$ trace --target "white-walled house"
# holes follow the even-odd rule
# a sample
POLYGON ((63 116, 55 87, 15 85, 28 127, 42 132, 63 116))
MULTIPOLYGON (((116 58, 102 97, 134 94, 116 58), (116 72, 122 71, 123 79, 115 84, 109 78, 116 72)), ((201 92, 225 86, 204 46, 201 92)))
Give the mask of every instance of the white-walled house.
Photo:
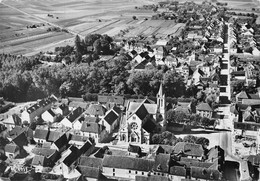
POLYGON ((57 101, 57 98, 53 95, 49 97, 38 101, 34 104, 28 108, 27 108, 22 112, 21 117, 22 121, 26 121, 30 122, 34 120, 36 116, 37 117, 40 117, 42 113, 46 112, 45 111, 50 109, 53 103, 57 101))
POLYGON ((13 158, 13 159, 20 154, 20 150, 18 146, 16 144, 10 143, 11 144, 7 144, 5 147, 5 155, 9 158, 13 158))
POLYGON ((146 159, 138 158, 123 156, 105 155, 103 159, 103 174, 108 177, 114 177, 131 180, 135 180, 135 176, 140 175, 148 175, 148 173, 153 170, 152 169, 154 164, 154 160, 150 159, 146 159))
POLYGON ((45 122, 49 122, 53 123, 55 121, 56 115, 52 110, 53 109, 48 109, 50 110, 46 110, 41 116, 42 118, 45 122))
POLYGON ((210 107, 208 103, 203 103, 199 104, 196 108, 196 114, 198 114, 203 117, 206 117, 210 119, 212 118, 213 111, 211 107, 210 107))
POLYGON ((79 130, 81 128, 82 122, 81 124, 81 119, 79 119, 83 113, 84 111, 84 109, 80 107, 76 108, 76 109, 71 111, 60 123, 66 127, 67 127, 79 130))
POLYGON ((51 148, 52 149, 54 149, 60 152, 64 151, 65 150, 68 143, 68 141, 66 133, 64 133, 64 134, 60 136, 57 140, 52 143, 51 148))
POLYGON ((34 138, 35 142, 39 144, 44 144, 42 143, 46 142, 47 138, 48 138, 49 130, 43 129, 36 129, 34 133, 34 138))
POLYGON ((100 141, 100 135, 104 132, 106 131, 104 126, 101 125, 97 123, 93 122, 86 122, 85 120, 82 124, 81 131, 82 135, 87 137, 91 137, 96 141, 94 142, 99 143, 100 141))
POLYGON ((59 114, 63 116, 67 116, 69 113, 69 107, 65 104, 61 104, 61 105, 57 107, 54 111, 56 114, 59 114))
POLYGON ((121 112, 120 108, 116 107, 113 107, 113 108, 106 112, 106 113, 103 119, 102 118, 100 122, 104 127, 105 125, 106 131, 110 133, 111 132, 118 126, 121 116, 121 112))

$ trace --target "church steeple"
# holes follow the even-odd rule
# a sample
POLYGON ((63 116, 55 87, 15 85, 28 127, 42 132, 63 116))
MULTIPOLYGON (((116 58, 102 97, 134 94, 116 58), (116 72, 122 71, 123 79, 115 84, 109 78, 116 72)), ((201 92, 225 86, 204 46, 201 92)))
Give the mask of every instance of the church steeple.
POLYGON ((163 125, 163 120, 165 119, 165 115, 166 109, 165 111, 166 103, 165 96, 162 83, 161 82, 159 90, 157 94, 157 110, 159 118, 163 119, 162 120, 161 122, 163 125))

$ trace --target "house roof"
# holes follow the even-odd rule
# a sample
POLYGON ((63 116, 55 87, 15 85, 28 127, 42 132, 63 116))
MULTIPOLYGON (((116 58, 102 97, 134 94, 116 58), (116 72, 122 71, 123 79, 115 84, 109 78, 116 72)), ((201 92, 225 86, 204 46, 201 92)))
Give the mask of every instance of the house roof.
POLYGON ((196 167, 191 167, 191 176, 195 178, 203 179, 208 180, 220 180, 221 176, 221 173, 217 170, 213 169, 209 169, 196 167))
POLYGON ((12 141, 17 145, 20 147, 22 147, 28 144, 28 142, 27 138, 24 131, 23 133, 22 131, 22 133, 15 137, 12 141))
POLYGON ((75 162, 80 156, 80 150, 79 150, 75 147, 73 147, 72 146, 73 150, 63 161, 63 163, 69 167, 70 165, 71 167, 71 164, 75 162))
POLYGON ((169 178, 165 176, 155 175, 146 176, 136 175, 135 177, 135 181, 170 181, 170 180, 169 178))
POLYGON ((50 96, 50 97, 43 99, 39 101, 27 109, 27 112, 30 114, 35 111, 39 109, 40 107, 44 107, 52 103, 57 101, 57 98, 53 96, 50 96))
POLYGON ((136 153, 141 154, 142 151, 140 146, 129 144, 128 148, 128 152, 136 153))
POLYGON ((19 150, 19 148, 16 144, 10 143, 11 144, 7 144, 5 147, 5 152, 14 153, 19 150))
POLYGON ((158 145, 156 149, 156 153, 158 154, 159 153, 164 153, 171 154, 173 152, 174 148, 173 146, 167 145, 158 145))
POLYGON ((197 144, 190 143, 184 142, 178 142, 174 147, 174 148, 173 152, 176 153, 184 152, 184 154, 192 156, 200 157, 203 156, 204 152, 204 151, 201 145, 197 144))
POLYGON ((97 121, 97 117, 85 116, 85 122, 96 122, 97 121))
POLYGON ((46 111, 53 117, 55 117, 56 114, 50 109, 46 111))
POLYGON ((8 132, 8 136, 12 138, 16 138, 15 137, 23 132, 25 132, 26 133, 28 137, 33 137, 33 135, 29 135, 28 130, 29 132, 29 128, 32 132, 32 130, 28 127, 15 126, 12 130, 8 132))
POLYGON ((31 165, 35 166, 38 165, 36 166, 40 165, 41 166, 45 166, 46 164, 46 160, 47 162, 46 157, 38 155, 35 155, 33 158, 31 165))
POLYGON ((181 176, 186 176, 186 169, 182 166, 173 166, 171 167, 170 168, 170 172, 168 172, 172 175, 181 176))
POLYGON ((82 156, 79 158, 78 165, 87 166, 89 167, 100 168, 101 170, 102 164, 103 159, 99 158, 84 156, 82 156))
POLYGON ((98 102, 105 104, 105 103, 109 102, 113 102, 117 104, 122 105, 124 104, 124 100, 125 100, 123 96, 104 96, 98 95, 98 102))
POLYGON ((212 108, 210 107, 208 103, 200 103, 196 108, 197 110, 202 111, 208 111, 213 112, 212 108))
POLYGON ((72 134, 70 138, 70 141, 75 141, 86 142, 88 139, 88 137, 79 135, 72 134))
POLYGON ((243 99, 242 100, 242 104, 249 105, 260 105, 260 99, 251 99, 245 98, 243 99))
POLYGON ((47 139, 47 141, 52 142, 56 141, 62 134, 65 134, 63 132, 55 131, 51 131, 50 130, 49 135, 47 139))
POLYGON ((87 114, 91 115, 100 116, 104 116, 106 111, 106 109, 100 104, 91 104, 86 111, 87 114))
POLYGON ((94 133, 100 134, 102 130, 106 129, 105 128, 104 126, 97 123, 89 122, 89 123, 84 121, 82 124, 81 131, 85 132, 94 133))
POLYGON ((100 169, 92 167, 84 166, 80 166, 82 165, 76 167, 78 168, 76 168, 84 177, 97 179, 100 180, 109 180, 111 179, 107 179, 102 173, 100 169))
POLYGON ((244 91, 242 91, 236 95, 236 98, 244 99, 248 99, 249 98, 248 94, 244 91))
POLYGON ((71 123, 75 121, 77 118, 81 116, 84 111, 84 109, 80 107, 77 107, 77 108, 69 113, 66 117, 71 123))
POLYGON ((147 172, 152 170, 154 164, 154 160, 145 159, 139 158, 135 158, 131 157, 121 156, 105 155, 103 159, 103 167, 115 168, 126 169, 134 170, 139 171, 145 171, 147 172))
POLYGON ((55 153, 57 151, 55 149, 43 148, 39 148, 35 147, 32 151, 32 153, 34 153, 36 155, 45 156, 47 158, 55 153))
POLYGON ((119 117, 118 114, 117 114, 112 110, 110 110, 110 112, 109 110, 104 118, 105 121, 110 125, 112 125, 117 119, 119 117))
POLYGON ((88 139, 80 149, 81 154, 85 154, 90 148, 93 148, 91 147, 95 145, 92 145, 95 143, 93 143, 89 140, 88 139))
POLYGON ((155 160, 153 168, 154 172, 155 171, 161 172, 168 173, 169 169, 169 162, 171 158, 170 154, 159 154, 155 156, 155 160))
POLYGON ((252 155, 248 156, 247 160, 250 162, 251 162, 252 165, 260 165, 260 154, 256 154, 258 155, 252 155))
POLYGON ((62 135, 52 143, 55 144, 58 149, 62 148, 64 145, 68 144, 68 140, 66 134, 65 133, 62 135))
POLYGON ((41 139, 42 139, 46 140, 49 132, 49 130, 43 129, 36 129, 34 134, 34 138, 41 139))
POLYGON ((7 124, 17 125, 20 126, 22 121, 21 120, 21 119, 18 115, 14 114, 10 116, 8 116, 8 118, 3 120, 2 123, 7 124))
POLYGON ((153 132, 156 128, 157 126, 155 122, 154 122, 152 117, 148 115, 144 118, 144 119, 142 123, 142 128, 149 133, 153 132))

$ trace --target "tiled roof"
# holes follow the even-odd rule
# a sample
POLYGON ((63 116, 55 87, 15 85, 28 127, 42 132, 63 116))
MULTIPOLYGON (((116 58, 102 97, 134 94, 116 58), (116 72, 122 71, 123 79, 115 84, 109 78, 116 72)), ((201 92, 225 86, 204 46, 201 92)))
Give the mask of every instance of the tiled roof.
POLYGON ((50 109, 46 111, 50 114, 50 115, 54 117, 56 114, 50 109))
POLYGON ((91 148, 95 146, 93 144, 95 143, 93 143, 89 140, 88 139, 80 149, 80 151, 83 155, 84 154, 91 148))
POLYGON ((194 156, 199 157, 203 156, 204 152, 204 151, 201 145, 197 144, 190 143, 184 142, 178 142, 174 147, 174 153, 176 153, 185 152, 183 153, 190 156, 194 156))
POLYGON ((91 104, 86 111, 87 114, 91 115, 104 116, 106 111, 106 109, 100 104, 91 104))
POLYGON ((5 152, 14 153, 19 150, 19 147, 15 144, 9 143, 11 144, 7 144, 5 147, 5 152))
POLYGON ((71 123, 75 121, 77 118, 81 116, 84 111, 84 109, 80 107, 77 107, 77 108, 69 113, 66 117, 71 123))
POLYGON ((154 119, 148 116, 146 116, 146 119, 145 117, 142 123, 142 128, 149 133, 153 132, 156 128, 156 126, 157 126, 153 120, 154 119))
POLYGON ((97 120, 97 118, 96 117, 86 116, 85 118, 85 122, 96 122, 97 120))
POLYGON ((71 135, 70 140, 75 141, 79 141, 84 142, 88 140, 88 137, 79 135, 72 134, 74 135, 71 135))
POLYGON ((110 125, 111 125, 116 121, 119 116, 112 110, 108 111, 108 112, 104 118, 105 121, 106 119, 106 122, 110 125))
POLYGON ((72 147, 75 149, 63 160, 63 163, 69 167, 69 165, 70 167, 72 163, 73 164, 80 156, 80 152, 76 147, 72 147))
POLYGON ((211 107, 210 107, 208 103, 200 103, 196 108, 197 110, 202 111, 208 111, 212 112, 213 111, 211 107))
POLYGON ((63 133, 64 135, 64 133, 57 131, 51 131, 50 130, 49 135, 47 139, 47 141, 52 142, 56 141, 63 133))
POLYGON ((242 91, 236 95, 237 98, 244 99, 248 99, 249 98, 248 94, 244 91, 242 91))
POLYGON ((46 166, 46 157, 38 155, 35 155, 33 158, 31 165, 36 166, 40 165, 41 166, 46 166))
POLYGON ((121 156, 105 155, 103 159, 103 167, 116 168, 122 169, 126 169, 140 171, 145 171, 147 172, 152 170, 154 164, 154 160, 145 159, 139 158, 135 158, 131 157, 121 156))
POLYGON ((141 154, 142 151, 140 146, 129 144, 128 148, 128 152, 136 153, 141 154))
POLYGON ((42 139, 46 140, 48 135, 49 131, 44 129, 36 129, 34 134, 34 138, 41 139, 42 139))
POLYGON ((108 179, 102 174, 100 169, 92 167, 84 166, 77 166, 77 168, 76 168, 84 177, 91 178, 99 180, 110 180, 108 179))
POLYGON ((84 121, 81 128, 81 131, 86 132, 92 133, 96 133, 100 134, 102 130, 106 129, 105 128, 105 127, 97 123, 91 123, 93 122, 88 123, 84 121))
POLYGON ((164 176, 154 175, 146 176, 136 175, 135 177, 135 181, 170 181, 170 179, 168 177, 164 176))
POLYGON ((170 167, 170 172, 168 172, 172 175, 181 176, 186 176, 186 169, 184 167, 180 166, 174 166, 170 167))
POLYGON ((15 137, 12 141, 17 145, 20 147, 22 147, 28 144, 28 142, 27 138, 24 131, 23 133, 22 131, 22 133, 15 137))
POLYGON ((157 149, 156 147, 156 152, 158 153, 162 153, 171 154, 173 152, 174 148, 174 146, 166 145, 158 145, 157 149))
POLYGON ((245 98, 243 99, 242 100, 242 104, 249 105, 260 105, 260 99, 249 99, 245 98))
POLYGON ((57 139, 56 138, 56 142, 55 140, 53 144, 55 144, 59 150, 61 148, 65 145, 68 144, 68 140, 66 134, 65 133, 57 139))
POLYGON ((113 102, 117 104, 122 105, 124 104, 124 97, 122 96, 102 96, 98 95, 98 102, 103 103, 103 104, 109 102, 113 102))
POLYGON ((54 97, 52 96, 41 100, 33 105, 27 109, 27 112, 30 114, 35 111, 41 107, 44 107, 52 103, 57 101, 58 100, 54 97))
POLYGON ((57 151, 55 149, 43 148, 39 148, 35 147, 32 151, 33 154, 34 152, 34 154, 47 157, 47 158, 55 153, 57 151))
POLYGON ((8 116, 8 118, 2 121, 2 123, 7 124, 11 124, 21 126, 21 119, 18 115, 14 114, 10 116, 8 116))
POLYGON ((256 154, 258 155, 251 155, 246 159, 253 165, 260 165, 260 154, 256 154))
POLYGON ((194 178, 209 180, 220 180, 221 176, 221 174, 218 170, 212 169, 208 169, 196 167, 191 167, 191 176, 194 178))
POLYGON ((170 154, 159 154, 155 156, 155 161, 153 169, 155 171, 167 173, 169 172, 169 163, 171 158, 170 154))
POLYGON ((78 165, 92 167, 96 168, 100 168, 101 170, 102 164, 103 159, 99 158, 84 156, 82 156, 79 158, 78 165))

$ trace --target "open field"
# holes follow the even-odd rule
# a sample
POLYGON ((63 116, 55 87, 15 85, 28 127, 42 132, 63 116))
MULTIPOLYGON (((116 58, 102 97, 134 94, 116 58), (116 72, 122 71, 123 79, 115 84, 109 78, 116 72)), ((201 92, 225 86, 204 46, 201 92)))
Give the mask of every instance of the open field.
MULTIPOLYGON (((59 0, 55 1, 51 0, 2 0, 4 4, 0 4, 0 52, 20 54, 28 53, 32 54, 42 50, 47 51, 49 46, 52 50, 54 46, 61 45, 72 44, 73 35, 64 32, 60 33, 55 32, 51 33, 47 32, 47 29, 54 24, 60 27, 66 28, 83 36, 93 33, 106 34, 110 36, 116 36, 123 30, 130 30, 123 36, 130 37, 139 35, 148 36, 156 35, 157 37, 178 36, 185 24, 177 24, 173 21, 163 21, 150 20, 150 17, 156 13, 146 10, 135 9, 135 6, 141 6, 145 4, 155 4, 160 0, 77 0, 59 0), (34 24, 42 26, 36 28, 26 28, 34 24), (138 20, 133 20, 132 16, 136 16, 138 20), (66 39, 70 39, 70 41, 62 41, 66 39), (143 19, 148 17, 148 21, 143 19), (46 16, 49 14, 53 16, 46 16)), ((219 0, 219 2, 226 2, 234 8, 251 8, 257 6, 258 0, 219 0)), ((197 4, 204 0, 195 0, 197 4)), ((186 0, 178 0, 183 3, 186 0)))
POLYGON ((71 44, 71 41, 63 41, 74 37, 67 33, 47 32, 47 29, 53 24, 63 27, 85 36, 90 33, 98 33, 103 34, 108 32, 112 36, 117 34, 122 29, 126 28, 121 24, 126 21, 132 21, 133 11, 135 16, 142 18, 145 17, 149 17, 153 13, 150 11, 141 11, 135 10, 134 6, 140 6, 151 3, 153 3, 145 0, 111 0, 107 1, 103 0, 84 0, 86 1, 68 0, 63 1, 61 0, 56 1, 46 0, 41 1, 35 0, 2 0, 4 4, 0 4, 0 52, 16 54, 25 54, 43 50, 40 48, 42 47, 45 51, 49 47, 53 49, 53 46, 64 45, 66 43, 71 44), (32 25, 41 25, 40 27, 27 29, 27 27, 32 25), (47 16, 49 13, 53 17, 47 16), (111 30, 116 27, 118 29, 111 30), (116 23, 119 23, 117 27, 116 23))

